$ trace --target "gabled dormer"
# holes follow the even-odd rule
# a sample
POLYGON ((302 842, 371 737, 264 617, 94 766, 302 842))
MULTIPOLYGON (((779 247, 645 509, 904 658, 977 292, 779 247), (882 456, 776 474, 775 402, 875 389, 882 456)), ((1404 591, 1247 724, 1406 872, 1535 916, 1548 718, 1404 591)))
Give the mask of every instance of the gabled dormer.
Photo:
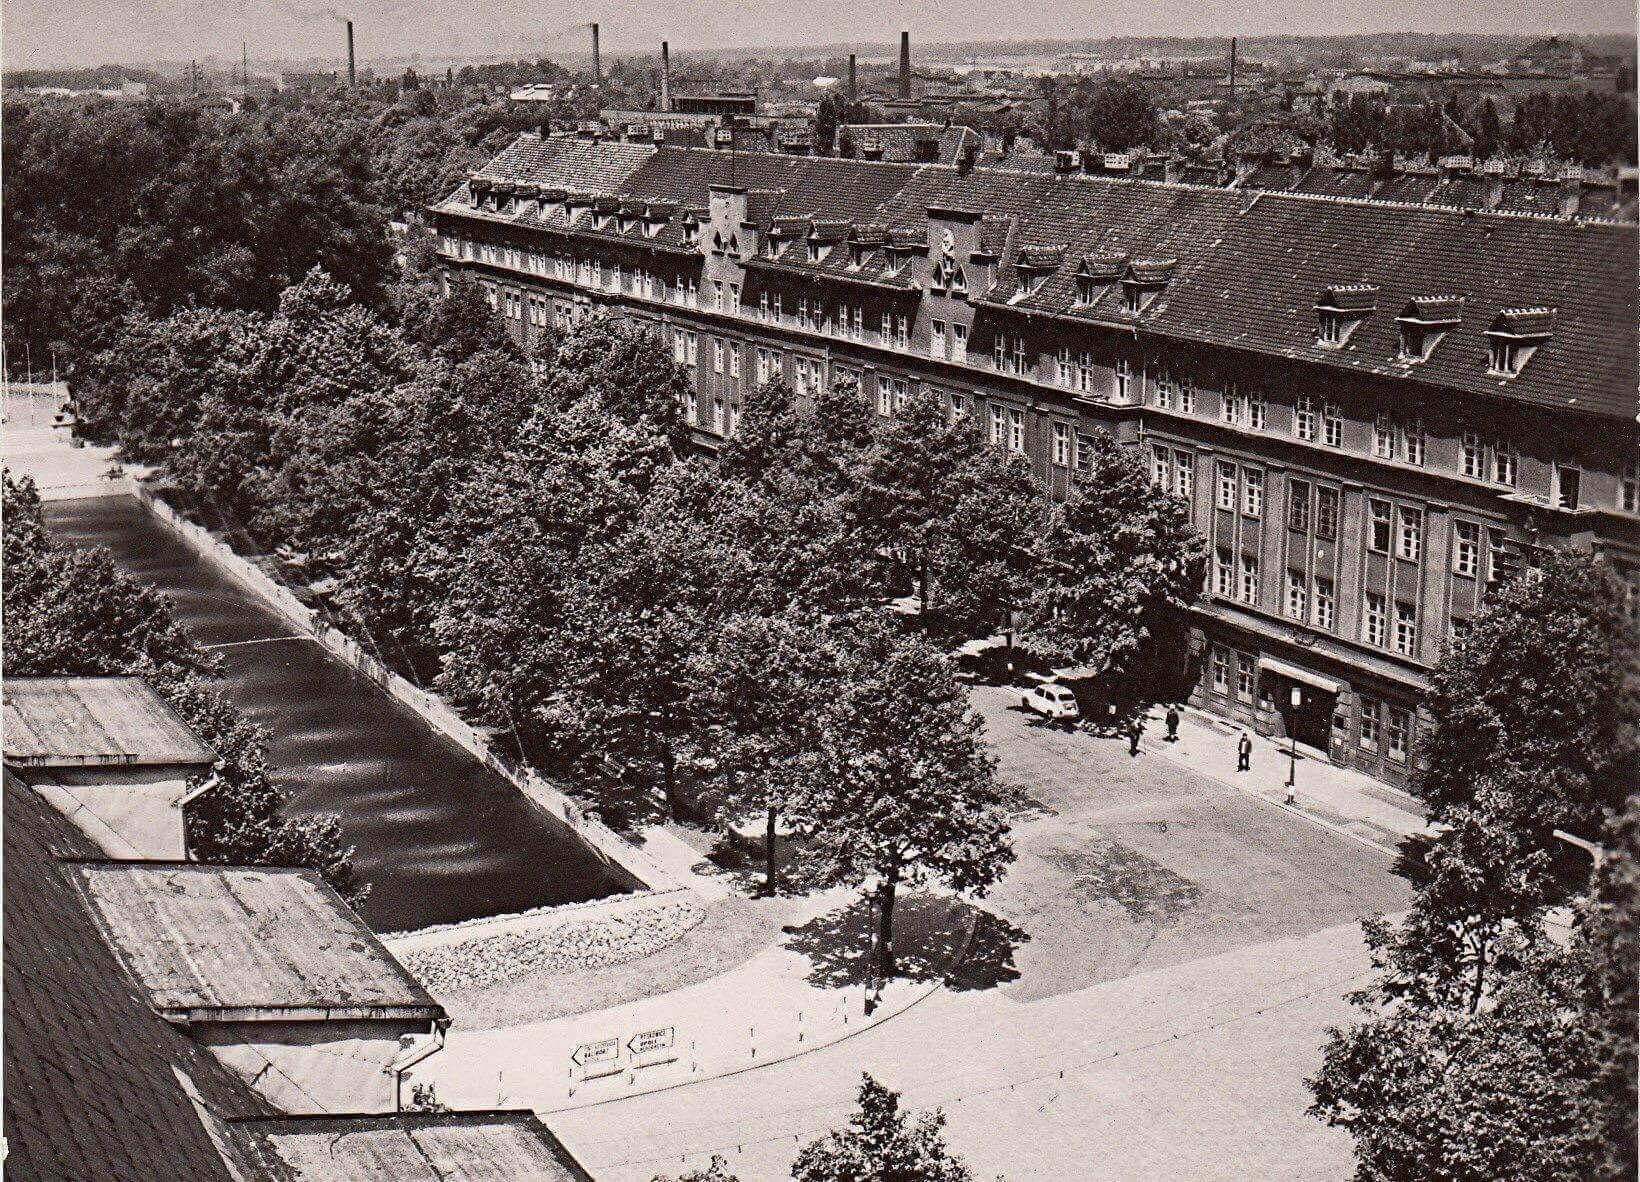
POLYGON ((1501 309, 1485 333, 1489 339, 1488 373, 1502 377, 1512 377, 1520 373, 1538 349, 1548 341, 1552 334, 1557 310, 1543 305, 1501 309))
POLYGON ((1078 306, 1090 306, 1113 284, 1117 283, 1122 277, 1127 265, 1126 256, 1106 254, 1083 256, 1074 270, 1075 302, 1078 306))
POLYGON ((927 234, 923 231, 902 228, 891 230, 885 248, 888 273, 896 276, 902 274, 912 259, 919 256, 926 257, 928 249, 927 234))
POLYGON ((643 227, 645 237, 652 238, 657 237, 669 222, 676 210, 675 204, 668 202, 648 202, 645 208, 643 227))
POLYGON ((1336 284, 1322 289, 1316 304, 1316 343, 1323 348, 1342 349, 1357 327, 1375 312, 1379 289, 1374 283, 1336 284))
POLYGON ((1038 292, 1053 273, 1058 270, 1063 260, 1064 247, 1032 244, 1021 245, 1015 264, 1019 285, 1018 290, 1011 299, 1016 302, 1038 292))
POLYGON ((565 196, 565 203, 566 220, 572 225, 577 224, 587 212, 592 209, 594 200, 590 195, 570 193, 565 196))
POLYGON ((565 189, 545 186, 537 186, 537 199, 539 203, 538 216, 545 219, 554 213, 562 209, 567 195, 565 189))
POLYGON ((794 242, 806 241, 811 228, 807 219, 798 217, 777 217, 772 221, 768 236, 770 258, 784 258, 794 242))
POLYGON ((628 234, 639 228, 645 215, 645 204, 640 201, 623 201, 619 210, 619 228, 621 233, 628 234))
POLYGON ((489 192, 489 182, 481 178, 476 174, 468 174, 468 190, 470 205, 474 210, 483 208, 489 192))
POLYGON ((616 228, 621 203, 618 198, 608 197, 600 197, 595 199, 593 208, 594 212, 593 228, 599 230, 612 230, 616 228))
POLYGON ((701 243, 701 226, 709 224, 709 213, 707 209, 699 207, 689 207, 684 209, 681 223, 682 237, 682 244, 687 247, 696 247, 701 243))
POLYGON ((886 227, 873 223, 854 226, 850 234, 848 244, 850 270, 859 270, 868 262, 873 252, 883 249, 888 240, 888 233, 886 227))
POLYGON ((1176 258, 1134 258, 1127 265, 1122 279, 1123 295, 1123 311, 1136 315, 1146 310, 1171 280, 1177 265, 1176 258))
POLYGON ((1399 360, 1416 363, 1428 360, 1445 335, 1460 323, 1463 303, 1463 296, 1442 295, 1411 298, 1397 318, 1400 337, 1399 360))
POLYGON ((815 219, 808 237, 809 261, 815 263, 824 262, 838 244, 847 241, 849 237, 850 223, 843 219, 815 219))

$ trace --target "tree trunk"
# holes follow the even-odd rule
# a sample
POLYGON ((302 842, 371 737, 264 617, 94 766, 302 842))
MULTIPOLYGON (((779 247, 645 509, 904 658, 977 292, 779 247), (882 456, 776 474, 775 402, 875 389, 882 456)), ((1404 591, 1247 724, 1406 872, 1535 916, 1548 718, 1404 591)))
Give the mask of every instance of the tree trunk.
POLYGON ((776 844, 777 808, 771 804, 767 809, 765 840, 765 868, 766 874, 764 890, 765 894, 772 896, 777 893, 776 844))
POLYGON ((896 965, 892 941, 892 922, 897 886, 897 870, 884 879, 878 890, 878 974, 880 982, 885 982, 894 976, 896 965))
POLYGON ((669 814, 673 821, 682 822, 681 807, 677 792, 676 773, 676 760, 670 741, 659 737, 658 742, 663 774, 663 790, 669 814))

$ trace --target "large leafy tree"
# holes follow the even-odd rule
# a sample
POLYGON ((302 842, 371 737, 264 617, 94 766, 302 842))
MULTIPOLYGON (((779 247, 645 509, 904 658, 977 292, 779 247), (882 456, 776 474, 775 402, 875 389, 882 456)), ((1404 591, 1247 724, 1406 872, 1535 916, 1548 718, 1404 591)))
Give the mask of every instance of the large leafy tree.
POLYGON ((814 788, 804 805, 810 840, 805 856, 818 879, 867 888, 878 912, 878 971, 885 977, 894 973, 893 914, 898 890, 937 880, 955 890, 982 896, 1013 860, 1008 819, 1021 800, 1017 791, 999 779, 995 759, 983 740, 983 720, 971 708, 950 659, 921 636, 901 634, 875 614, 851 620, 844 641, 852 651, 849 671, 833 693, 821 723, 814 788))
POLYGON ((1181 639, 1173 622, 1201 587, 1205 550, 1183 503, 1154 486, 1139 456, 1101 431, 1093 436, 1087 469, 1076 474, 1067 500, 1053 509, 1039 546, 1039 559, 1029 595, 1023 600, 1019 626, 1021 644, 1054 660, 1068 660, 1099 669, 1130 667, 1140 656, 1178 661, 1180 653, 1157 653, 1157 643, 1181 639))
POLYGON ((943 1139, 944 1114, 937 1109, 914 1119, 900 1109, 900 1095, 865 1073, 859 1093, 858 1106, 846 1129, 834 1131, 807 1145, 793 1164, 792 1177, 798 1182, 972 1182, 973 1174, 961 1158, 951 1154, 943 1139))

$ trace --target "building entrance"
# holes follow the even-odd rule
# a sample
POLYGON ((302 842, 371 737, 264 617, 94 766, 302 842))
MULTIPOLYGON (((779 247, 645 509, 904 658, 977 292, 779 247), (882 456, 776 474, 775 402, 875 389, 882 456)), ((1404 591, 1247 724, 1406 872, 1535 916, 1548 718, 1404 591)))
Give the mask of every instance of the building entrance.
POLYGON ((1294 666, 1268 658, 1260 658, 1260 698, 1273 713, 1284 737, 1295 737, 1299 743, 1326 753, 1330 750, 1333 713, 1337 702, 1338 683, 1294 666))

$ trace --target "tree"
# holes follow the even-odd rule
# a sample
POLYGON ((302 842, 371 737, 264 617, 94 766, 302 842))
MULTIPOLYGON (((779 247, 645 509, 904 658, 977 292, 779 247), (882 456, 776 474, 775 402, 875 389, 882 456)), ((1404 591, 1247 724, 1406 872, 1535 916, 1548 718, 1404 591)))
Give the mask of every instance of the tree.
POLYGON ((1626 1182, 1640 1171, 1636 1148, 1640 1148, 1640 1083, 1637 1079, 1637 1036, 1635 1016, 1640 1009, 1640 797, 1632 793, 1623 812, 1610 817, 1604 835, 1604 856, 1595 868, 1592 892, 1582 912, 1575 949, 1581 956, 1580 990, 1596 1046, 1596 1069, 1591 1086, 1599 1114, 1597 1122, 1604 1151, 1596 1175, 1604 1182, 1626 1182))
POLYGON ((673 1178, 669 1176, 656 1175, 651 1182, 739 1182, 738 1177, 729 1171, 727 1161, 715 1153, 707 1167, 688 1171, 673 1178))
POLYGON ((833 1131, 806 1146, 793 1164, 792 1177, 798 1182, 972 1182, 973 1176, 966 1164, 948 1150, 943 1139, 944 1115, 939 1109, 915 1119, 900 1111, 900 1096, 868 1074, 863 1074, 857 1109, 845 1130, 833 1131))
POLYGON ((1064 149, 1088 146, 1101 150, 1120 152, 1160 141, 1161 123, 1155 104, 1143 83, 1110 75, 1046 78, 1041 81, 1043 95, 1039 107, 1042 112, 1036 125, 1036 136, 1047 149, 1064 149))
POLYGON ((821 723, 814 790, 804 805, 811 842, 804 855, 820 880, 865 887, 878 909, 878 971, 886 978, 894 973, 892 922, 897 890, 937 879, 953 889, 982 896, 1013 860, 1008 816, 1021 802, 1017 790, 1003 783, 983 739, 983 720, 970 707, 950 660, 922 637, 899 634, 876 613, 852 620, 843 639, 852 652, 846 679, 836 688, 821 723))
POLYGON ((669 438, 680 455, 688 448, 689 434, 681 409, 694 382, 685 367, 674 363, 660 336, 616 316, 599 316, 585 322, 560 342, 557 354, 541 381, 542 396, 549 404, 563 406, 583 398, 593 398, 609 413, 632 425, 645 420, 669 438))
POLYGON ((1181 652, 1156 652, 1159 637, 1178 638, 1172 621, 1197 597, 1205 561, 1205 545, 1191 525, 1187 505, 1153 484, 1138 452, 1120 445, 1108 433, 1098 432, 1092 438, 1088 468, 1075 474, 1068 499, 1054 508, 1038 549, 1039 557, 1029 596, 1021 603, 1020 638, 1022 645, 1050 659, 1071 661, 1103 670, 1128 668, 1143 654, 1162 663, 1182 664, 1181 652))

